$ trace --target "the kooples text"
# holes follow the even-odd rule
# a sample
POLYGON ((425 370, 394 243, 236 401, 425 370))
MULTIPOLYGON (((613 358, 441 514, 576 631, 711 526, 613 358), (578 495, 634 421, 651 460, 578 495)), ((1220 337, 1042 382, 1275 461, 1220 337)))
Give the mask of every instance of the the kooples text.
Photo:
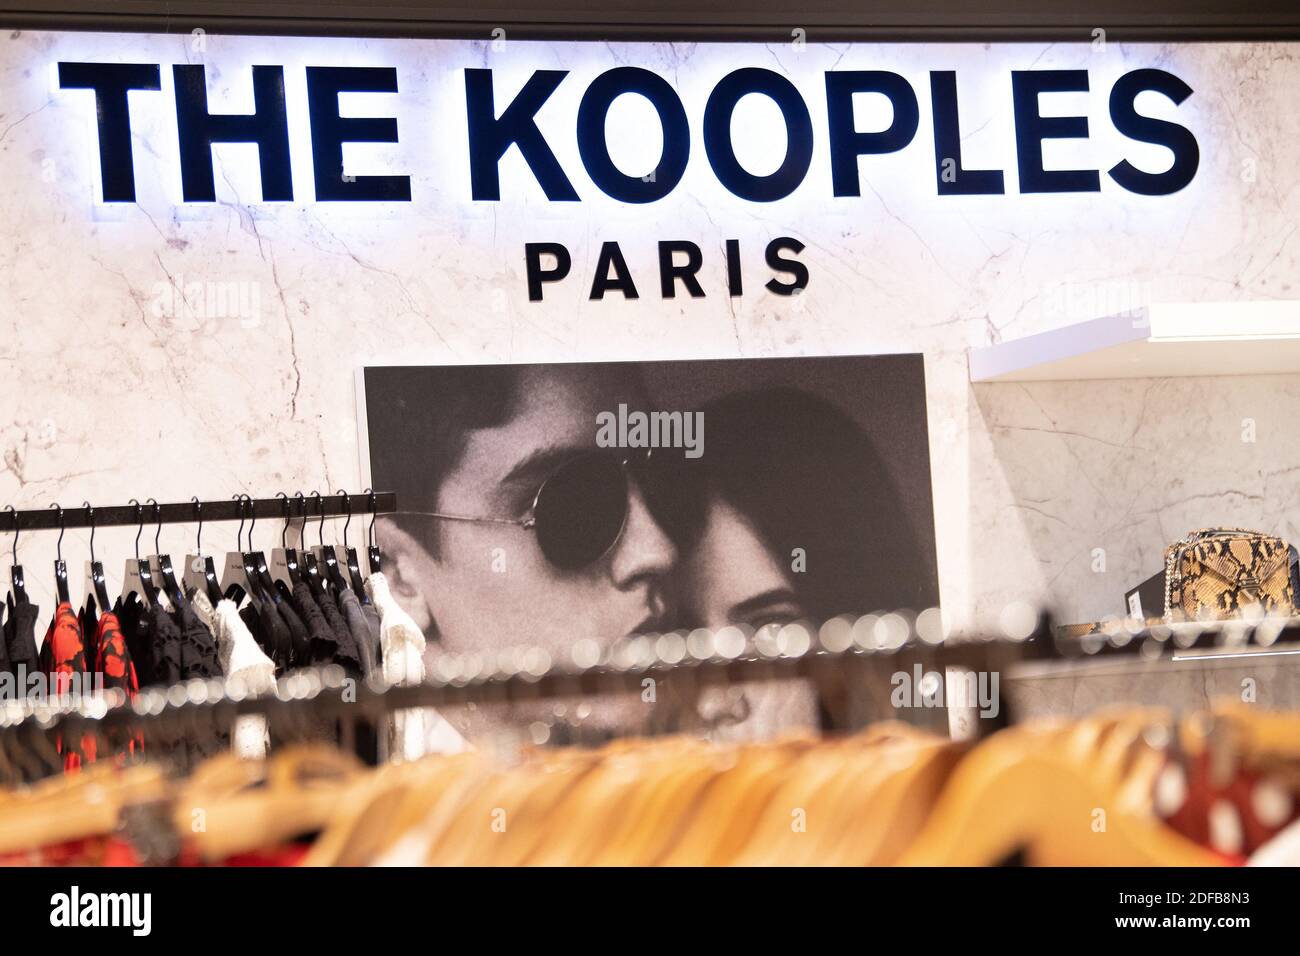
MULTIPOLYGON (((899 73, 877 70, 826 70, 819 91, 802 91, 786 76, 765 68, 746 67, 721 76, 702 103, 702 147, 708 168, 725 191, 743 202, 762 203, 784 199, 805 183, 812 163, 815 138, 825 135, 833 196, 860 197, 863 158, 904 150, 920 129, 920 105, 913 85, 899 73), (734 114, 740 101, 753 94, 778 106, 784 122, 784 151, 774 172, 759 175, 742 166, 733 138, 734 114), (892 119, 884 130, 859 130, 853 111, 856 94, 882 94, 892 106, 892 119), (806 96, 824 97, 826 130, 816 134, 806 96)), ((664 76, 642 68, 622 65, 595 76, 582 94, 572 126, 578 154, 590 182, 607 196, 627 204, 655 203, 674 192, 684 175, 694 147, 687 105, 664 76), (662 137, 660 154, 651 173, 637 176, 619 169, 611 156, 605 123, 615 99, 628 94, 641 96, 653 106, 662 137)), ((250 67, 255 109, 247 114, 209 112, 205 66, 182 64, 171 66, 182 202, 215 203, 214 144, 254 143, 257 147, 262 202, 290 202, 303 188, 293 178, 284 67, 270 64, 250 67)), ((502 200, 501 160, 514 149, 549 202, 564 203, 583 200, 538 122, 538 115, 569 71, 537 69, 507 102, 500 102, 491 68, 464 69, 469 198, 477 203, 502 200)), ((398 93, 397 70, 386 67, 309 66, 304 69, 315 202, 411 202, 411 175, 361 175, 344 171, 344 144, 399 142, 396 118, 341 116, 340 93, 398 93)), ((1199 165, 1199 145, 1188 127, 1137 112, 1138 95, 1153 92, 1179 105, 1193 92, 1180 78, 1160 69, 1135 69, 1117 78, 1108 93, 1109 121, 1128 140, 1165 147, 1173 157, 1168 169, 1142 169, 1118 155, 1105 175, 1130 193, 1152 196, 1173 194, 1191 182, 1199 165)), ((1088 117, 1042 115, 1041 96, 1090 91, 1088 70, 1011 70, 1009 81, 1020 193, 1100 193, 1100 169, 1044 169, 1044 141, 1088 138, 1088 117)), ((136 189, 129 93, 162 90, 160 63, 58 62, 58 82, 62 89, 92 91, 97 121, 101 192, 104 202, 135 202, 136 189)), ((957 73, 943 70, 928 73, 935 185, 938 197, 1004 194, 1003 170, 968 168, 962 160, 957 73)), ((658 282, 662 298, 674 298, 680 286, 694 299, 706 295, 697 275, 703 263, 700 245, 686 239, 659 242, 658 282)), ((559 242, 527 242, 524 251, 529 300, 541 301, 545 284, 563 282, 573 266, 570 251, 559 242)), ((779 296, 801 292, 808 284, 807 267, 787 254, 801 252, 804 244, 787 236, 768 242, 764 261, 777 274, 764 287, 779 296)), ((635 300, 641 292, 617 241, 602 244, 588 296, 595 301, 613 290, 635 300)), ((740 241, 726 239, 725 258, 728 294, 743 295, 740 241)), ((517 196, 528 192, 517 182, 509 188, 517 196)))
MULTIPOLYGON (((694 146, 687 106, 667 79, 645 68, 622 66, 595 76, 581 96, 573 128, 582 165, 594 186, 621 203, 651 203, 671 195, 683 177, 694 146), (609 150, 605 122, 614 101, 625 94, 638 94, 653 106, 662 134, 661 154, 651 174, 632 175, 616 167, 609 150)), ((803 183, 811 167, 815 134, 806 95, 783 73, 747 66, 720 77, 702 104, 702 146, 709 169, 726 191, 747 202, 772 202, 788 196, 803 183), (740 164, 733 140, 733 116, 739 102, 748 95, 764 96, 778 106, 785 123, 784 157, 770 174, 757 175, 740 164)), ((251 66, 255 110, 249 114, 209 113, 205 66, 178 63, 172 70, 183 202, 215 202, 212 145, 222 143, 257 144, 263 202, 294 200, 284 67, 275 65, 251 66)), ((573 203, 582 199, 537 122, 539 111, 570 73, 563 70, 536 70, 510 101, 499 104, 492 69, 464 69, 470 195, 476 202, 501 200, 500 160, 516 148, 549 201, 573 203)), ((396 118, 340 116, 339 94, 359 92, 398 93, 397 70, 387 67, 305 67, 315 201, 411 201, 411 178, 406 175, 348 175, 344 169, 344 143, 398 143, 396 118)), ((911 145, 919 129, 920 107, 915 88, 899 73, 877 70, 831 70, 823 74, 827 142, 833 193, 837 198, 861 196, 859 158, 899 151, 911 145), (879 93, 890 101, 893 116, 886 130, 859 130, 855 124, 854 96, 879 93)), ((1089 137, 1088 117, 1042 115, 1040 99, 1049 94, 1090 92, 1088 70, 1012 70, 1009 85, 1021 193, 1100 193, 1102 176, 1098 169, 1044 169, 1043 142, 1089 137)), ((1105 173, 1124 190, 1143 195, 1168 195, 1190 183, 1199 166, 1199 146, 1188 127, 1137 112, 1137 97, 1149 91, 1180 105, 1193 91, 1184 81, 1162 69, 1135 69, 1117 78, 1107 96, 1113 128, 1129 140, 1162 146, 1172 154, 1172 163, 1163 171, 1143 170, 1120 155, 1105 173)), ((58 62, 60 88, 94 91, 104 202, 133 202, 135 195, 129 92, 162 90, 160 63, 58 62)), ((1003 170, 965 168, 962 159, 956 71, 929 72, 935 187, 939 196, 1004 194, 1003 170)))

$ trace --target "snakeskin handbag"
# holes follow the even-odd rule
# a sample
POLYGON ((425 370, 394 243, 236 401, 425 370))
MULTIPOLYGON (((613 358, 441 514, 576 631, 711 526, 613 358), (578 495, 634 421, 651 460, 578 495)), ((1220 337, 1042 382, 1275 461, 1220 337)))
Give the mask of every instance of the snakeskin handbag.
POLYGON ((1290 615, 1294 613, 1296 595, 1291 572, 1291 548, 1283 538, 1243 529, 1209 528, 1194 531, 1165 550, 1165 621, 1232 618, 1239 615, 1246 606, 1257 605, 1266 613, 1290 615))

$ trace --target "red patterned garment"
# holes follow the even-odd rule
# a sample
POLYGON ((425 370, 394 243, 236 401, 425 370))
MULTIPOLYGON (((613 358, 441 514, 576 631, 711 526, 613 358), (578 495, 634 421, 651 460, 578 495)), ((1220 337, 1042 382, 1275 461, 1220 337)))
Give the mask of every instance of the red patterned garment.
MULTIPOLYGON (((134 867, 141 865, 140 857, 131 841, 115 834, 107 834, 0 855, 0 868, 25 867, 134 867)), ((182 846, 176 859, 165 864, 183 867, 276 867, 281 868, 299 866, 311 849, 310 842, 284 844, 233 856, 207 864, 192 847, 182 846)))
POLYGON ((1206 750, 1180 761, 1169 759, 1156 783, 1155 810, 1170 827, 1192 840, 1211 849, 1238 865, 1300 817, 1300 802, 1284 768, 1267 775, 1238 763, 1216 771, 1210 752, 1206 750))
MULTIPOLYGON (((99 618, 95 641, 98 670, 102 675, 104 689, 117 688, 125 692, 128 700, 134 700, 139 690, 139 682, 127 644, 121 630, 118 618, 113 612, 105 612, 99 618)), ((125 740, 116 750, 120 756, 134 755, 142 751, 143 741, 137 733, 125 740)))
POLYGON ((108 688, 118 688, 126 692, 128 699, 134 699, 139 688, 136 672, 116 615, 111 612, 105 612, 100 616, 97 629, 96 640, 98 668, 103 673, 103 687, 108 688))
MULTIPOLYGON (((83 636, 77 616, 67 601, 58 605, 46 635, 43 651, 48 648, 50 690, 53 695, 90 693, 93 676, 86 672, 83 636)), ((78 770, 83 763, 95 760, 95 740, 87 734, 78 745, 66 746, 61 736, 56 738, 56 749, 63 755, 65 772, 78 770)))

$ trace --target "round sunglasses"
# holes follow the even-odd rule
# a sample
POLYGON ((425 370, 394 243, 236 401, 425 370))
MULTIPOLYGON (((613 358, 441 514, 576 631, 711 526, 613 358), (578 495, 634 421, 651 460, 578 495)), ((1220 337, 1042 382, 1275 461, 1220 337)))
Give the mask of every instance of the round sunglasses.
POLYGON ((655 520, 677 542, 682 542, 699 508, 688 478, 688 461, 680 451, 640 449, 623 455, 597 451, 579 454, 543 479, 525 516, 518 518, 467 515, 435 512, 417 513, 422 517, 463 522, 511 525, 535 532, 543 557, 562 570, 575 570, 588 566, 606 555, 620 539, 627 523, 631 491, 629 479, 634 477, 655 520))

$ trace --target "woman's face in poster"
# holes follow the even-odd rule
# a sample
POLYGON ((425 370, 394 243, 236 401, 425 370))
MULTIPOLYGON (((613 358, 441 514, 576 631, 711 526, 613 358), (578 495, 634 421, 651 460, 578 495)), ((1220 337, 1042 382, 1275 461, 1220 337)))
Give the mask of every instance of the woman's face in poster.
POLYGON ((756 629, 768 624, 789 622, 803 616, 805 611, 797 596, 792 556, 778 555, 763 541, 753 523, 722 497, 713 494, 709 499, 703 524, 695 547, 690 550, 682 564, 680 579, 682 618, 692 626, 716 629, 729 624, 746 624, 756 629))

